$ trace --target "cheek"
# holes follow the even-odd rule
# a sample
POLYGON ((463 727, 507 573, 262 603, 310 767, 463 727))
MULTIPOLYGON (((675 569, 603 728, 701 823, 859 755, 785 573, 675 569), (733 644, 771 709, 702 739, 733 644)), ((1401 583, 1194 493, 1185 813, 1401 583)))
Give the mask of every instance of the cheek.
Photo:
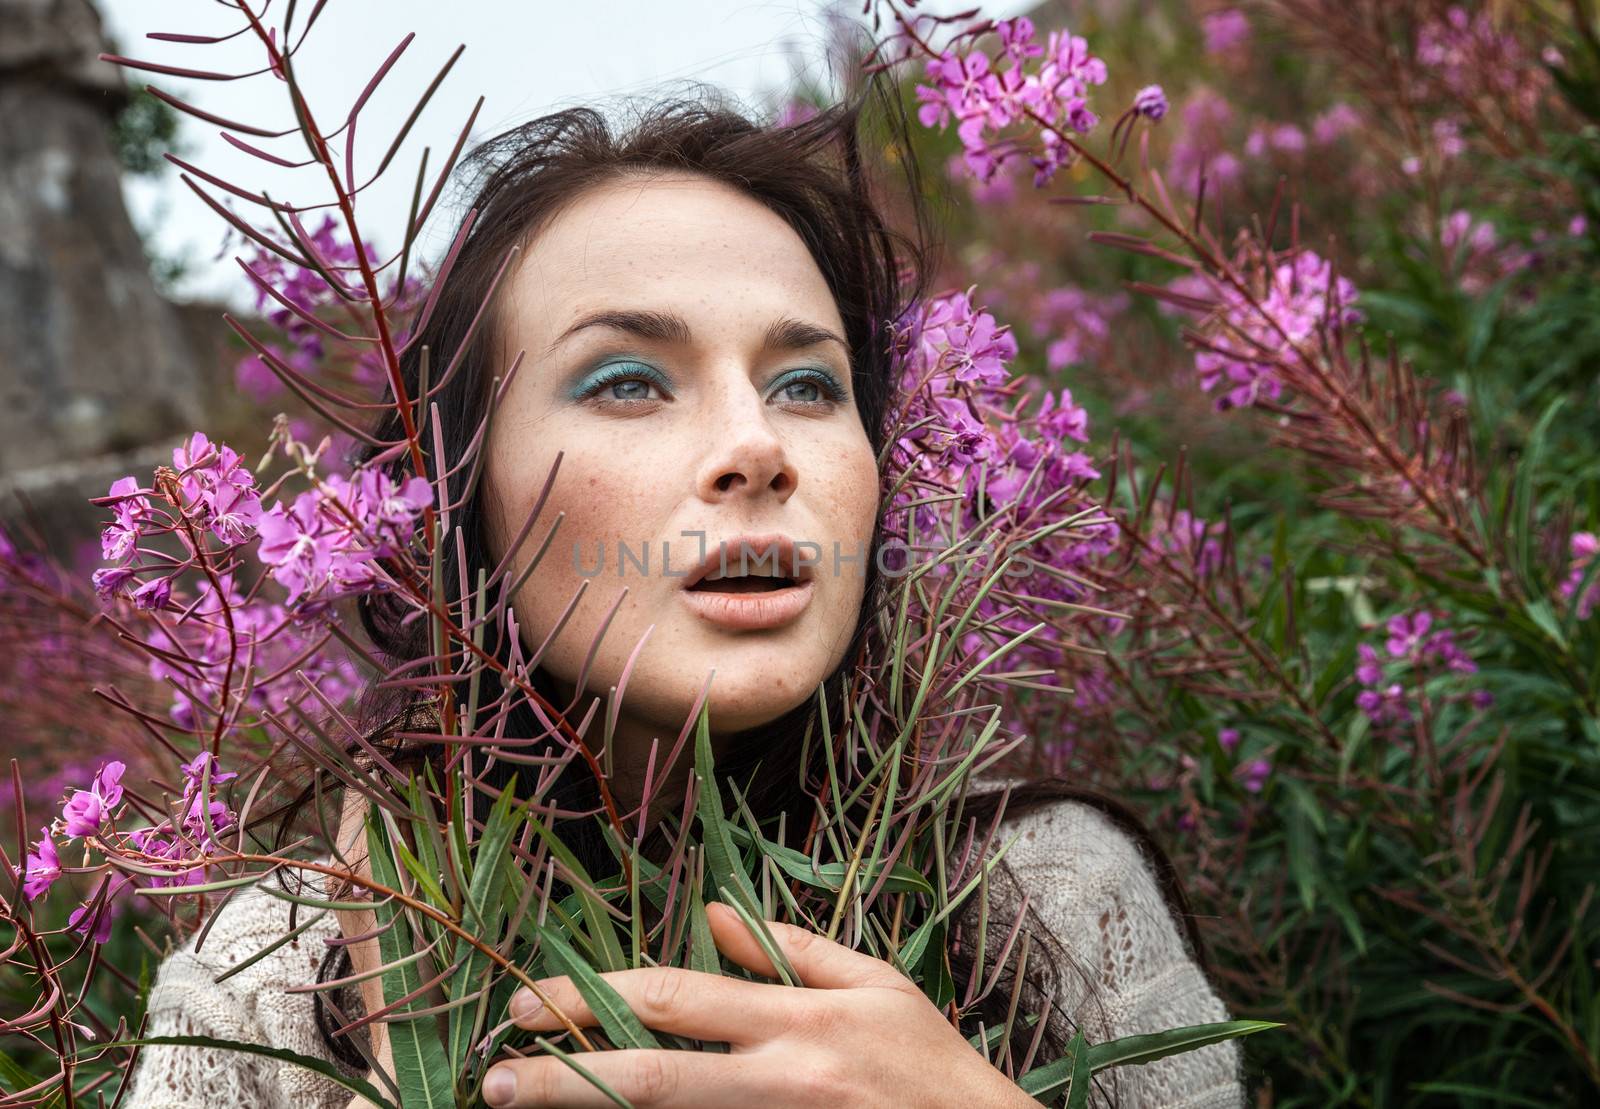
POLYGON ((598 541, 605 541, 608 552, 619 540, 637 543, 647 536, 633 534, 652 517, 651 483, 639 480, 638 474, 653 472, 651 460, 640 456, 644 444, 609 441, 593 435, 564 437, 542 433, 554 425, 548 422, 536 433, 539 445, 511 445, 496 460, 494 487, 498 493, 495 525, 503 543, 513 536, 537 501, 559 459, 559 466, 544 507, 521 553, 531 554, 561 514, 561 523, 549 551, 534 576, 546 580, 578 576, 571 555, 576 543, 586 563, 592 563, 598 541))

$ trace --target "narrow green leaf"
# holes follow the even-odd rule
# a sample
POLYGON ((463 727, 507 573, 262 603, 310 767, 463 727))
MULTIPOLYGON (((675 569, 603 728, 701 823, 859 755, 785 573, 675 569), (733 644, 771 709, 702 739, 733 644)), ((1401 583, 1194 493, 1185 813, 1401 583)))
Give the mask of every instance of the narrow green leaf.
POLYGON ((769 959, 786 985, 793 986, 802 986, 801 979, 771 935, 764 922, 749 905, 741 902, 742 891, 719 886, 719 895, 723 903, 735 911, 769 959))
POLYGON ((1228 1040, 1284 1026, 1279 1022, 1248 1020, 1235 1020, 1173 1029, 1157 1033, 1124 1037, 1091 1046, 1088 1055, 1090 1071, 1095 1072, 1117 1066, 1142 1064, 1228 1040))
MULTIPOLYGON (((454 1078, 434 1016, 420 1018, 387 1021, 387 1032, 404 1109, 455 1109, 454 1078)), ((416 946, 410 923, 402 916, 379 934, 380 952, 385 963, 399 963, 380 976, 386 1003, 408 995, 421 988, 423 979, 416 961, 398 962, 415 952, 416 946)), ((369 813, 367 825, 369 858, 373 879, 387 888, 400 889, 400 877, 389 847, 389 831, 375 812, 369 813)), ((394 901, 375 903, 373 910, 380 928, 394 919, 399 910, 394 901)), ((419 996, 393 1011, 395 1015, 429 1007, 428 997, 419 996)))
MULTIPOLYGON (((492 942, 506 923, 498 913, 513 857, 507 848, 525 816, 526 809, 516 810, 516 778, 514 774, 489 812, 482 834, 475 845, 461 924, 484 942, 492 942)), ((470 1046, 480 1035, 485 1005, 465 1005, 450 1011, 447 1049, 453 1075, 464 1075, 470 1046)), ((456 955, 466 960, 451 984, 451 999, 456 1002, 486 985, 491 969, 489 957, 469 945, 460 944, 456 955)))
POLYGON ((690 969, 712 974, 722 975, 720 959, 710 927, 703 896, 698 884, 691 882, 689 892, 690 903, 689 910, 690 944, 688 956, 688 965, 690 969))
MULTIPOLYGON (((1090 1046, 1084 1057, 1091 1073, 1118 1066, 1143 1064, 1227 1040, 1282 1026, 1274 1022, 1238 1020, 1172 1029, 1158 1033, 1125 1037, 1090 1046)), ((1029 1071, 1018 1080, 1018 1086, 1040 1100, 1063 1089, 1071 1081, 1077 1061, 1070 1054, 1029 1071)))
POLYGON ((535 1037, 535 1042, 540 1048, 553 1055, 578 1074, 622 1109, 634 1109, 630 1102, 574 1059, 571 1055, 557 1047, 543 1037, 535 1037))
POLYGON ((606 1033, 620 1048, 659 1048, 660 1044, 611 985, 580 956, 559 933, 545 926, 539 926, 538 931, 548 970, 569 977, 606 1033))
MULTIPOLYGON (((743 827, 729 825, 730 836, 737 842, 754 845, 758 851, 770 858, 789 876, 809 886, 839 892, 849 865, 843 862, 821 864, 814 871, 810 859, 801 852, 753 834, 743 827)), ((904 863, 896 863, 890 870, 884 888, 889 892, 909 892, 932 896, 934 891, 926 876, 904 863)), ((879 868, 863 866, 856 876, 857 888, 869 887, 877 880, 879 868)))
POLYGON ((43 1080, 35 1077, 20 1066, 5 1052, 0 1051, 0 1088, 12 1093, 33 1087, 43 1080))
MULTIPOLYGON (((397 1109, 394 1103, 380 1093, 378 1089, 363 1079, 347 1077, 331 1062, 287 1050, 254 1043, 232 1041, 197 1035, 175 1035, 113 1041, 93 1046, 97 1054, 109 1048, 155 1045, 182 1046, 238 1051, 270 1058, 308 1069, 367 1099, 378 1109, 397 1109)), ((241 1106, 230 1109, 245 1109, 241 1106)))
POLYGON ((1066 1109, 1087 1109, 1091 1074, 1089 1064, 1087 1045, 1080 1029, 1074 1036, 1068 1046, 1068 1057, 1070 1061, 1070 1076, 1066 1109))
POLYGON ((745 903, 750 906, 758 903, 755 890, 741 863, 729 832, 715 775, 710 738, 708 708, 703 703, 697 725, 695 772, 699 784, 696 811, 702 830, 707 870, 714 887, 730 886, 747 895, 745 903))

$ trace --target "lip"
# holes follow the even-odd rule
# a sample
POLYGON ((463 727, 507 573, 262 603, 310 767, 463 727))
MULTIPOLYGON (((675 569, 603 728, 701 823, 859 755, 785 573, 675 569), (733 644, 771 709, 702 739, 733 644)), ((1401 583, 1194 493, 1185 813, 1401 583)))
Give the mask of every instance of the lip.
MULTIPOLYGON (((813 581, 815 574, 814 564, 799 565, 795 542, 783 532, 740 535, 724 539, 710 546, 703 562, 688 573, 681 583, 681 589, 686 592, 714 572, 735 572, 743 555, 747 567, 769 563, 776 557, 776 567, 782 576, 791 577, 802 583, 813 581)), ((764 596, 773 596, 787 590, 778 590, 764 596)))
POLYGON ((727 629, 744 631, 763 630, 781 627, 796 620, 809 605, 815 592, 815 581, 805 578, 792 586, 768 592, 744 594, 681 590, 680 595, 691 609, 704 619, 727 629))

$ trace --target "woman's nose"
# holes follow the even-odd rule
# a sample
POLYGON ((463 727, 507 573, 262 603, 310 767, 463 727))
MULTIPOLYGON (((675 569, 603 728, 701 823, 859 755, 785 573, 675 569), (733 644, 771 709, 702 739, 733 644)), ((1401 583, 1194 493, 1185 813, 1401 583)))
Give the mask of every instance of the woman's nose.
POLYGON ((719 391, 717 402, 706 414, 706 440, 710 445, 703 459, 697 483, 698 494, 708 502, 768 494, 782 504, 796 489, 799 476, 782 436, 774 426, 768 407, 753 384, 746 377, 742 384, 719 391))

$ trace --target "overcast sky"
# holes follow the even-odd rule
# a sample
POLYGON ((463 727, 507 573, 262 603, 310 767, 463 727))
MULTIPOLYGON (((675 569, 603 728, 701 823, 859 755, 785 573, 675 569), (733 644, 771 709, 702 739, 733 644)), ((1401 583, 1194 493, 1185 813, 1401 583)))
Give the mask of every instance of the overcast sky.
MULTIPOLYGON (((297 59, 319 126, 333 131, 384 58, 411 31, 417 35, 361 114, 357 135, 356 180, 366 181, 427 82, 459 44, 466 48, 380 182, 361 194, 357 213, 363 235, 383 253, 397 246, 422 148, 429 145, 431 177, 481 94, 486 98, 467 144, 554 109, 701 80, 726 88, 758 107, 772 100, 801 73, 825 80, 826 0, 615 0, 545 3, 511 0, 330 0, 297 59)), ((235 246, 217 259, 226 226, 170 169, 161 180, 130 180, 124 188, 133 217, 164 256, 188 258, 192 272, 174 290, 179 297, 215 296, 242 305, 249 301, 248 282, 234 261, 235 246)), ((193 46, 146 39, 148 32, 229 33, 238 26, 236 14, 209 0, 97 0, 109 32, 126 56, 189 68, 234 72, 257 69, 262 53, 243 38, 223 45, 193 46)), ((281 171, 225 143, 218 127, 185 117, 180 142, 189 145, 188 160, 211 173, 303 204, 329 200, 328 183, 310 170, 281 171)), ((232 120, 277 130, 293 126, 283 83, 265 74, 230 83, 126 72, 203 109, 232 120)), ((293 162, 308 154, 294 136, 270 142, 239 136, 293 162)), ((423 253, 435 258, 454 220, 434 219, 423 253)), ((1003 0, 985 5, 985 15, 1005 16, 1027 8, 1027 2, 1003 0)), ((238 200, 258 224, 267 210, 238 200)), ((924 4, 935 10, 957 10, 959 4, 924 4)), ((299 22, 314 0, 300 0, 299 22)), ((859 0, 846 0, 846 11, 859 11, 859 0)))

